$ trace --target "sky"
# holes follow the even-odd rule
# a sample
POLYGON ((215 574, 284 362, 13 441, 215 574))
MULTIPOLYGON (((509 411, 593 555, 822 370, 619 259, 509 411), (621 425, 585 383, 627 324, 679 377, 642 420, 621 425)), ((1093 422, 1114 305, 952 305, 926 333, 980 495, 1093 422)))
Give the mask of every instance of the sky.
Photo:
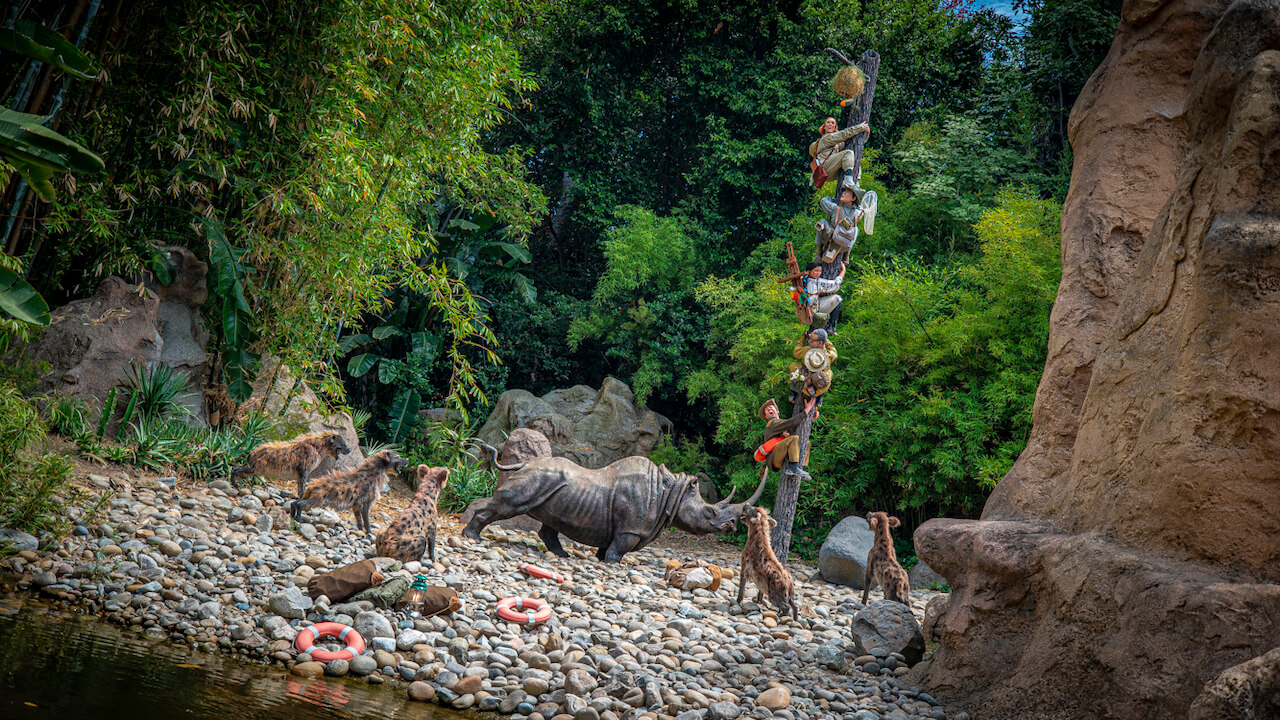
POLYGON ((1014 13, 1012 0, 978 0, 974 6, 990 8, 1015 20, 1015 22, 1023 22, 1027 19, 1025 15, 1021 13, 1016 14, 1014 13))

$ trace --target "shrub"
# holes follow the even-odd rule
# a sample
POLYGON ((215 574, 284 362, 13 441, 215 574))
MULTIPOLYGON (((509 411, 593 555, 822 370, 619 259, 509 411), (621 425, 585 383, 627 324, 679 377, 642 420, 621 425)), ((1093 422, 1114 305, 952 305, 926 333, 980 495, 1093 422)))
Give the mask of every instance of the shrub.
POLYGON ((0 383, 0 526, 35 533, 51 532, 62 535, 70 530, 69 507, 83 500, 84 496, 70 488, 72 462, 58 453, 33 453, 33 447, 45 439, 47 430, 34 405, 22 397, 12 384, 0 383))

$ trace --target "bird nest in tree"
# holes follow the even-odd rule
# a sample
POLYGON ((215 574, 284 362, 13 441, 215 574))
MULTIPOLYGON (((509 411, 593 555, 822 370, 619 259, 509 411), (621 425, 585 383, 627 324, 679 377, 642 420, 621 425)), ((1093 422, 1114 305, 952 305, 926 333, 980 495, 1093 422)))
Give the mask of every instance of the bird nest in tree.
POLYGON ((830 88, 839 96, 843 98, 854 98, 860 96, 865 88, 866 78, 862 70, 855 65, 844 65, 830 81, 830 88))

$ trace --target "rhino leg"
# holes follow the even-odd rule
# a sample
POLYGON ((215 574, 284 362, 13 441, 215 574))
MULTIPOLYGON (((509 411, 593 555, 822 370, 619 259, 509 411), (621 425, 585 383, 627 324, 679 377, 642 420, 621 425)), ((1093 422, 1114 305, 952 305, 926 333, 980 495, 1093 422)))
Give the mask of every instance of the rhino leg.
POLYGON ((560 541, 558 532, 545 524, 539 528, 538 534, 550 552, 561 557, 569 557, 569 555, 563 548, 560 541))
POLYGON ((641 541, 641 536, 626 533, 620 533, 615 536, 607 548, 601 548, 598 558, 602 561, 608 563, 618 563, 626 553, 634 551, 641 541))

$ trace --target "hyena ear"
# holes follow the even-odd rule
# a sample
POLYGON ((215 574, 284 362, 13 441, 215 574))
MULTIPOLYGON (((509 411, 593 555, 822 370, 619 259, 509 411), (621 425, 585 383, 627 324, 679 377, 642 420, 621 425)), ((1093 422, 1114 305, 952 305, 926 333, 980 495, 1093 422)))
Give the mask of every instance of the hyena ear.
POLYGON ((897 527, 901 525, 900 520, 895 516, 891 516, 888 520, 889 527, 897 527))
POLYGON ((867 518, 866 518, 869 528, 874 531, 877 526, 877 518, 872 514, 868 514, 867 518))
POLYGON ((777 522, 774 518, 770 517, 769 519, 769 523, 770 527, 776 527, 778 523, 777 522))

